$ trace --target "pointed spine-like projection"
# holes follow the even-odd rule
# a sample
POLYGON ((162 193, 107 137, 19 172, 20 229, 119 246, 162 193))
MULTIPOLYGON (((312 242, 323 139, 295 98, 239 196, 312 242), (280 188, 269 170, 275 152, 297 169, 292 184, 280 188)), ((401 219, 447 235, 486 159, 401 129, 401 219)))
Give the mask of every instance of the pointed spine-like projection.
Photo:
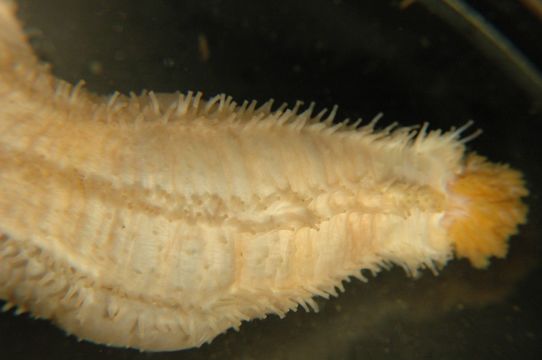
POLYGON ((525 219, 526 209, 520 199, 527 194, 520 173, 505 166, 490 163, 478 155, 465 155, 465 127, 444 131, 391 126, 378 132, 374 128, 377 118, 368 125, 333 123, 336 108, 313 115, 314 103, 304 111, 300 102, 291 109, 284 105, 274 110, 272 100, 258 107, 254 101, 238 104, 223 94, 204 101, 201 93, 123 95, 118 92, 105 99, 86 92, 83 81, 74 86, 54 78, 36 59, 15 17, 13 6, 0 0, 0 298, 37 317, 48 318, 75 336, 101 343, 150 350, 170 350, 198 346, 246 320, 277 314, 283 316, 300 305, 306 309, 318 309, 313 296, 334 297, 351 276, 364 280, 363 270, 375 273, 391 264, 398 264, 412 274, 425 267, 436 270, 454 256, 467 258, 477 267, 485 267, 490 256, 506 256, 508 238, 525 219))

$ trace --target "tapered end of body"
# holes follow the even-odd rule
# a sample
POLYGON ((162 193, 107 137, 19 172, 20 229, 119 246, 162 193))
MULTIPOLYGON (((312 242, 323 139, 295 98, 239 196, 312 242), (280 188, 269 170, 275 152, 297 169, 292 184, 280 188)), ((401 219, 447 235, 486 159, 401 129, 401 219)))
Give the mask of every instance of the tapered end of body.
POLYGON ((517 232, 517 226, 526 222, 527 208, 521 199, 528 194, 521 173, 510 168, 506 165, 490 163, 483 157, 471 153, 467 158, 464 172, 460 175, 448 186, 452 199, 446 217, 446 224, 448 232, 454 243, 456 256, 460 258, 467 258, 474 267, 482 268, 488 265, 490 256, 504 257, 508 249, 508 238, 517 232))

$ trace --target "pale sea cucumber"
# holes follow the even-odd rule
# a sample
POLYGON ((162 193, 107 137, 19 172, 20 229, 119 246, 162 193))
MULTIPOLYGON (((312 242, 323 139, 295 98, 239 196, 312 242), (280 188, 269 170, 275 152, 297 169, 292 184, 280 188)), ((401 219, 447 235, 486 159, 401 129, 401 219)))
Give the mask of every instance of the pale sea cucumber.
POLYGON ((486 267, 490 256, 506 256, 508 238, 525 219, 526 209, 520 198, 527 195, 520 173, 503 165, 492 164, 476 154, 466 154, 461 128, 445 132, 398 128, 375 131, 372 124, 364 126, 331 123, 333 115, 312 115, 311 109, 303 111, 244 103, 240 106, 224 94, 204 102, 200 94, 127 96, 116 94, 105 100, 55 78, 35 58, 9 4, 0 2, 0 297, 39 317, 48 318, 78 337, 106 344, 152 350, 170 350, 197 346, 244 321, 274 313, 281 315, 298 306, 317 308, 312 297, 335 295, 347 277, 363 277, 361 270, 379 271, 383 265, 394 262, 413 274, 420 268, 441 266, 454 256, 468 258, 475 267, 486 267))

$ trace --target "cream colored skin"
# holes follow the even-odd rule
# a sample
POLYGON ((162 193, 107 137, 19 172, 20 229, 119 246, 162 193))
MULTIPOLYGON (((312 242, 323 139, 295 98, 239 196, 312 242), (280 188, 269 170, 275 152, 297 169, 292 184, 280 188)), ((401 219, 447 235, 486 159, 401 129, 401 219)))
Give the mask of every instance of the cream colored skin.
POLYGON ((299 306, 316 308, 312 296, 333 294, 349 276, 361 277, 363 268, 377 273, 383 264, 396 263, 413 273, 420 268, 444 264, 453 254, 453 243, 442 224, 450 198, 446 187, 463 168, 464 146, 457 131, 445 133, 400 129, 375 133, 370 125, 359 129, 334 127, 307 113, 240 107, 222 96, 206 102, 190 95, 175 97, 153 94, 130 98, 118 95, 103 100, 53 78, 34 56, 9 5, 0 0, 0 235, 0 297, 39 317, 48 318, 75 336, 100 343, 149 350, 172 350, 198 346, 246 320, 284 313, 299 306))

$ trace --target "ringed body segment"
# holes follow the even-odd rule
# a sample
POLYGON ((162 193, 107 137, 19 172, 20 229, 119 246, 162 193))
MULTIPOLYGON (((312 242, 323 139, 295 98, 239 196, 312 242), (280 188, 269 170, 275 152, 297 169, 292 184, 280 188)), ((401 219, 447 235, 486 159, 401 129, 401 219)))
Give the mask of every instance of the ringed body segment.
POLYGON ((491 256, 505 257, 508 238, 525 219, 526 209, 520 199, 527 194, 520 173, 503 165, 491 164, 478 155, 466 155, 460 129, 446 132, 400 128, 375 131, 372 126, 332 124, 333 116, 282 107, 273 111, 270 102, 258 107, 253 103, 237 104, 223 94, 205 102, 199 94, 125 96, 117 94, 104 100, 54 78, 35 58, 9 4, 0 0, 0 298, 38 317, 51 319, 70 334, 99 343, 150 350, 171 350, 198 346, 243 321, 275 314, 281 315, 300 306, 317 309, 313 297, 334 295, 348 277, 363 278, 362 270, 378 272, 383 265, 394 263, 414 274, 420 268, 441 266, 454 256, 468 258, 474 266, 484 267, 491 256))

